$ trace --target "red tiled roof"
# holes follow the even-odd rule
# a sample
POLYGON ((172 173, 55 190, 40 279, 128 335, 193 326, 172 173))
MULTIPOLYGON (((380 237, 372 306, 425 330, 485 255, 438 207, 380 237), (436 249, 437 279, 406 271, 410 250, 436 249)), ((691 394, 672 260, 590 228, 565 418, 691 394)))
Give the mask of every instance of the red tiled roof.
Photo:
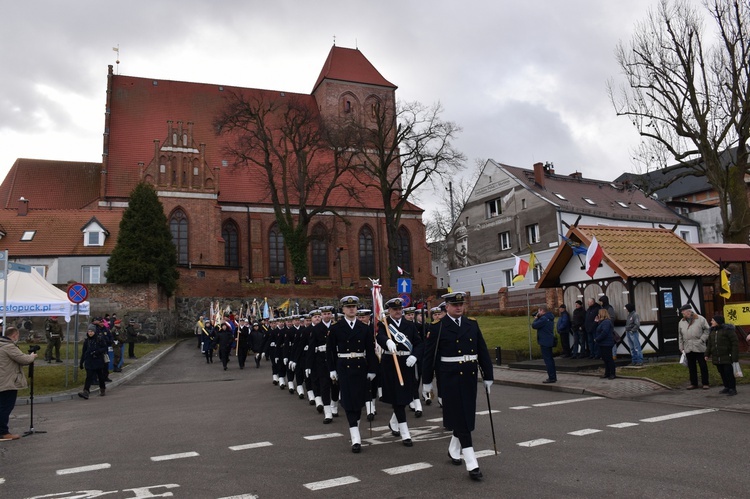
POLYGON ((44 256, 48 257, 73 255, 80 256, 98 256, 111 254, 117 239, 122 210, 35 210, 30 206, 27 216, 18 216, 15 209, 0 209, 0 224, 6 233, 1 240, 3 246, 8 249, 10 256, 19 255, 26 257, 44 256), (81 229, 94 217, 109 234, 102 246, 84 246, 84 235, 81 229), (37 231, 31 241, 20 241, 25 231, 37 231))
POLYGON ((313 88, 313 93, 324 79, 330 79, 358 83, 369 84, 393 88, 398 88, 385 79, 361 52, 357 49, 353 49, 338 47, 334 45, 330 51, 319 76, 313 88))
POLYGON ((29 209, 81 209, 98 199, 101 167, 101 163, 77 162, 18 158, 0 186, 0 208, 17 208, 18 201, 22 196, 29 201, 29 209))

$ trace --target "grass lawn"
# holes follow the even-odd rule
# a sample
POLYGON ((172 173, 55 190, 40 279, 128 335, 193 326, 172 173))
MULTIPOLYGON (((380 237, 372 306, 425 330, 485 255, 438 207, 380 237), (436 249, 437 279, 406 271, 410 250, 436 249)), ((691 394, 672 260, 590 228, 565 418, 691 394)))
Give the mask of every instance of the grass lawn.
MULTIPOLYGON (((35 362, 34 375, 34 392, 35 396, 65 391, 83 385, 85 378, 85 370, 80 370, 72 365, 74 354, 72 345, 68 356, 71 360, 69 365, 53 363, 47 364, 44 360, 45 345, 43 344, 35 362), (73 382, 73 370, 78 370, 78 383, 73 382), (67 371, 68 385, 66 389, 66 367, 67 371)), ((141 357, 156 349, 169 345, 177 341, 172 339, 156 343, 136 343, 135 348, 135 356, 141 357)), ((24 353, 28 353, 28 344, 19 341, 18 346, 24 353)), ((18 397, 29 397, 29 388, 19 391, 18 397)), ((66 345, 61 346, 61 358, 65 359, 66 345)), ((127 347, 124 368, 131 362, 127 357, 127 347)), ((24 367, 24 372, 28 377, 28 369, 24 367)), ((79 359, 81 346, 79 344, 79 359)))

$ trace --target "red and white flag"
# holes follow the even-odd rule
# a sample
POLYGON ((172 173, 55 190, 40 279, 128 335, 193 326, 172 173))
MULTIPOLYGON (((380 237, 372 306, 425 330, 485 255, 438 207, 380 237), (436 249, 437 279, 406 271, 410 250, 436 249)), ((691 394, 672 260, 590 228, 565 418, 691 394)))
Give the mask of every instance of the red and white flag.
POLYGON ((399 275, 403 275, 404 274, 404 270, 399 266, 397 266, 397 270, 399 275))
POLYGON ((513 276, 512 282, 514 283, 522 281, 527 273, 529 268, 529 262, 526 261, 515 255, 515 265, 513 271, 513 276))
POLYGON ((590 244, 586 253, 586 261, 585 272, 592 278, 593 278, 603 257, 603 250, 599 245, 597 240, 595 236, 594 236, 590 244))

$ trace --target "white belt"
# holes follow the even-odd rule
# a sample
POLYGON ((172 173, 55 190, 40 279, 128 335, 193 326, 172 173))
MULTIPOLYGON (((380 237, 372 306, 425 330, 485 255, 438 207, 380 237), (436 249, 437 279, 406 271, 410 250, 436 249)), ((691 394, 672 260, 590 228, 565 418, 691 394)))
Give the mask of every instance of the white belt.
POLYGON ((462 355, 464 356, 446 357, 442 357, 439 359, 443 362, 464 362, 477 361, 478 357, 477 355, 462 355))
POLYGON ((322 352, 326 352, 326 345, 321 345, 316 347, 315 348, 315 352, 318 353, 322 352))
POLYGON ((364 352, 355 352, 351 353, 340 353, 338 354, 338 358, 365 358, 365 355, 366 356, 364 352))
POLYGON ((395 352, 394 353, 388 352, 383 352, 386 353, 388 355, 392 355, 395 353, 395 355, 400 356, 408 356, 413 355, 408 351, 398 350, 395 352))
POLYGON ((309 347, 309 345, 306 345, 303 350, 303 351, 307 351, 309 347))
POLYGON ((276 343, 275 342, 271 342, 270 345, 271 347, 275 347, 276 345, 276 343))

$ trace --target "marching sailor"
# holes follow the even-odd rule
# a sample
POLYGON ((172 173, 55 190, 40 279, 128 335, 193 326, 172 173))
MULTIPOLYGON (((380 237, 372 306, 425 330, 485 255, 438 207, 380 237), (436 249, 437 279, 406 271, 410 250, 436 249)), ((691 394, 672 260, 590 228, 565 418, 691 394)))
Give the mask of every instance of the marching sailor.
POLYGON ((320 306, 321 318, 320 322, 311 329, 307 361, 307 369, 306 374, 311 378, 314 394, 314 400, 318 413, 324 413, 324 424, 332 423, 331 398, 331 381, 326 352, 327 348, 327 341, 332 323, 332 316, 333 306, 320 306))

